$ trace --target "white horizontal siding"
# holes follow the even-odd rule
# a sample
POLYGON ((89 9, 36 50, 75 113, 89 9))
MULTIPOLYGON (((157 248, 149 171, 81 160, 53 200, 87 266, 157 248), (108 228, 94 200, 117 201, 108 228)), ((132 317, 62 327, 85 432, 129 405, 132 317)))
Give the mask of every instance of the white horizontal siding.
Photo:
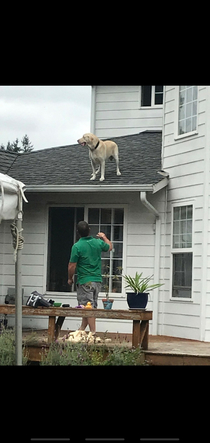
POLYGON ((95 95, 94 114, 92 118, 93 122, 93 130, 98 137, 105 138, 136 133, 149 129, 158 130, 162 129, 162 115, 163 111, 162 107, 140 108, 140 86, 134 86, 95 86, 95 95))

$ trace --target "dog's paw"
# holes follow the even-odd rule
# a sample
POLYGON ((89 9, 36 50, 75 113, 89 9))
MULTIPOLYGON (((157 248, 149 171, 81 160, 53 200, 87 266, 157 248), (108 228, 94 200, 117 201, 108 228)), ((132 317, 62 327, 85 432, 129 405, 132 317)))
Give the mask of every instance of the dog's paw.
POLYGON ((95 180, 96 179, 96 175, 92 175, 90 179, 91 180, 95 180))
POLYGON ((117 176, 121 176, 121 172, 119 170, 117 173, 117 176))
POLYGON ((104 177, 102 177, 98 180, 101 182, 104 181, 104 177))

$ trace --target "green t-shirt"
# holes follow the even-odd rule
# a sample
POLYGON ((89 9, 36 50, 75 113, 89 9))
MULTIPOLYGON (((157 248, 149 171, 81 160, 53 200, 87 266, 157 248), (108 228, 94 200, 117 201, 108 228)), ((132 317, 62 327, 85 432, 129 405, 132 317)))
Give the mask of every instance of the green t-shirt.
POLYGON ((96 282, 102 282, 101 269, 101 252, 103 251, 107 252, 109 249, 109 245, 102 240, 98 239, 97 239, 90 236, 86 237, 81 237, 78 242, 74 244, 71 251, 70 262, 73 263, 77 263, 76 271, 78 276, 77 280, 79 284, 84 284, 91 281, 96 282))

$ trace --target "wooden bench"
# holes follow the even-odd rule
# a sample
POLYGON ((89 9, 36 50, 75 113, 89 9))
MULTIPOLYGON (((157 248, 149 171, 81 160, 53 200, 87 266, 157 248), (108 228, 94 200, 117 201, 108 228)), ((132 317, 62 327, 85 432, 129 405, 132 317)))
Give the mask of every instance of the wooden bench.
MULTIPOLYGON (((132 345, 133 347, 137 347, 141 346, 144 350, 148 349, 148 344, 149 322, 152 318, 152 311, 142 310, 117 310, 113 309, 109 310, 103 309, 84 309, 61 307, 50 307, 48 308, 44 307, 32 308, 34 307, 22 306, 22 315, 48 316, 49 317, 48 330, 48 342, 49 344, 58 338, 61 327, 66 317, 90 317, 110 319, 133 320, 132 345), (56 323, 56 317, 58 318, 56 323)), ((0 314, 15 314, 15 305, 5 304, 0 304, 0 314)))

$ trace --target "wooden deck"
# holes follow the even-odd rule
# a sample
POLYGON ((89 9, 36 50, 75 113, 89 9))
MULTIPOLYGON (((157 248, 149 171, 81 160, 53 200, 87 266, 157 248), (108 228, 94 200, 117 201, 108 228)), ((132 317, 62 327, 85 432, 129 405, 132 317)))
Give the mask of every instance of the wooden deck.
MULTIPOLYGON (((176 365, 210 365, 210 343, 165 336, 155 336, 149 335, 149 346, 148 350, 144 351, 145 360, 151 365, 167 365, 171 366, 176 365)), ((48 330, 38 330, 34 331, 28 330, 23 330, 23 342, 27 344, 30 358, 31 361, 40 361, 42 351, 48 347, 48 330)), ((102 337, 111 338, 111 342, 107 344, 111 349, 113 345, 132 347, 132 334, 106 333, 97 333, 97 335, 102 337)), ((59 340, 60 341, 67 332, 61 330, 59 340)))

